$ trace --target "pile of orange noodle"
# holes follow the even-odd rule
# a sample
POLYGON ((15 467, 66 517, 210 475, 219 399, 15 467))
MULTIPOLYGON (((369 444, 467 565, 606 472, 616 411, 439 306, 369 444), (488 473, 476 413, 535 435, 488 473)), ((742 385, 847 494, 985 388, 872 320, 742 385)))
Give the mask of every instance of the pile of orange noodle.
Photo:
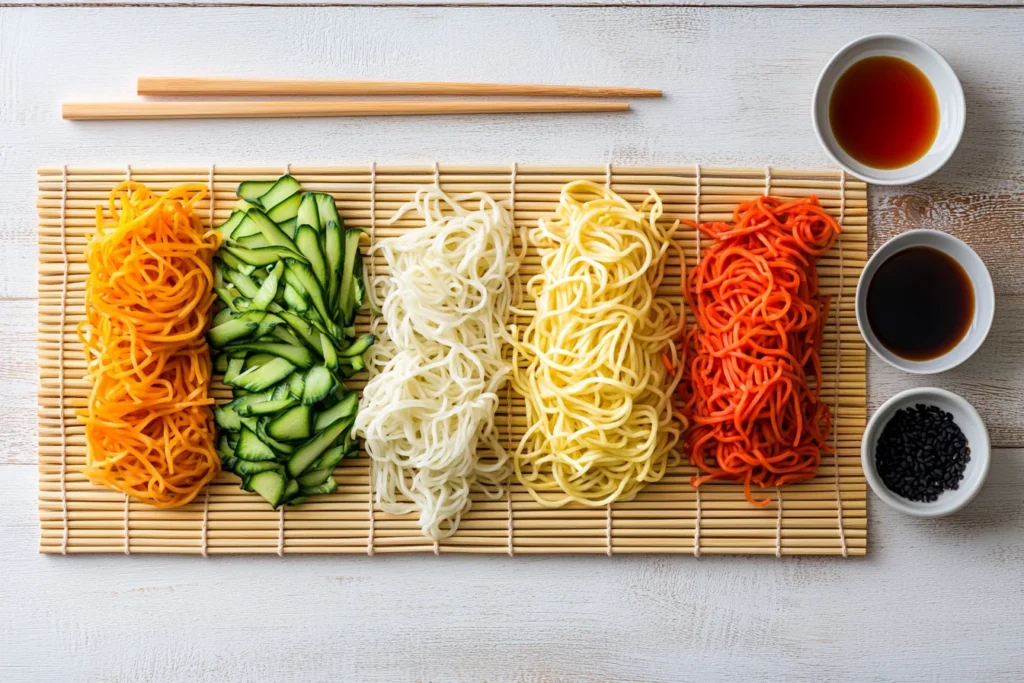
POLYGON ((187 504, 221 470, 214 444, 213 399, 208 396, 211 371, 210 355, 204 336, 210 316, 213 281, 211 259, 220 242, 216 232, 205 231, 193 208, 207 195, 204 184, 180 185, 158 197, 141 184, 124 181, 110 194, 108 216, 101 205, 97 207, 97 228, 84 253, 90 270, 85 291, 86 318, 77 329, 85 348, 91 391, 87 408, 78 413, 85 425, 88 450, 85 473, 91 482, 124 492, 139 500, 162 508, 187 504))
POLYGON ((746 498, 761 507, 771 501, 753 499, 752 484, 764 489, 813 479, 823 452, 830 452, 827 441, 831 426, 830 410, 821 397, 822 376, 819 354, 830 301, 819 293, 815 261, 831 247, 841 228, 813 197, 789 201, 770 196, 738 204, 731 224, 716 222, 697 226, 703 234, 715 240, 689 274, 683 292, 696 323, 686 335, 688 358, 679 388, 684 416, 692 421, 684 438, 691 463, 700 470, 692 485, 711 480, 743 481, 746 498))

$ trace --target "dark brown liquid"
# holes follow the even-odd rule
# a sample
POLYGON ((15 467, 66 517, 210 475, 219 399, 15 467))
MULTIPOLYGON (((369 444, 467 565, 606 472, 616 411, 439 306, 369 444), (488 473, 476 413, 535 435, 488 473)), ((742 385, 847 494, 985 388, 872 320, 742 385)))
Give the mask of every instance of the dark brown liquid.
POLYGON ((918 160, 931 148, 937 134, 939 122, 939 105, 933 86, 923 72, 908 61, 896 57, 878 56, 863 59, 853 64, 839 77, 830 96, 829 119, 832 132, 840 146, 857 161, 875 168, 892 169, 906 166, 918 160))
POLYGON ((870 282, 866 303, 867 318, 874 335, 891 352, 907 360, 922 361, 939 357, 957 345, 970 328, 974 315, 974 294, 972 284, 965 270, 951 257, 932 247, 911 247, 893 255, 878 268, 870 282))

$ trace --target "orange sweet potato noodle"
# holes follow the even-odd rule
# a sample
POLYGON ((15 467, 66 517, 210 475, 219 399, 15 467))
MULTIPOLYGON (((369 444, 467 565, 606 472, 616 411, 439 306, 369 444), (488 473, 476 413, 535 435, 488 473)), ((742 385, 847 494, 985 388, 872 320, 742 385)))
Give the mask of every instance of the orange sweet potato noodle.
POLYGON ((87 450, 86 476, 95 484, 121 491, 139 500, 163 508, 187 504, 221 470, 214 444, 215 433, 209 394, 211 363, 205 337, 213 300, 211 259, 219 244, 218 233, 205 230, 193 207, 206 196, 205 184, 185 184, 157 197, 140 183, 124 182, 112 190, 107 209, 97 206, 95 232, 84 252, 89 269, 85 292, 86 317, 77 328, 85 349, 91 389, 87 408, 78 412, 86 430, 87 450))
POLYGON ((770 488, 814 478, 822 452, 832 452, 827 443, 832 415, 820 395, 822 376, 819 354, 830 301, 819 293, 816 260, 830 248, 841 229, 813 197, 790 201, 765 196, 736 206, 732 224, 718 222, 699 225, 700 232, 716 241, 704 249, 698 266, 690 271, 683 292, 697 323, 684 335, 688 352, 683 381, 678 386, 682 414, 691 421, 685 440, 691 463, 700 470, 691 483, 696 487, 709 480, 743 481, 747 500, 761 507, 771 500, 755 500, 750 487, 770 488))

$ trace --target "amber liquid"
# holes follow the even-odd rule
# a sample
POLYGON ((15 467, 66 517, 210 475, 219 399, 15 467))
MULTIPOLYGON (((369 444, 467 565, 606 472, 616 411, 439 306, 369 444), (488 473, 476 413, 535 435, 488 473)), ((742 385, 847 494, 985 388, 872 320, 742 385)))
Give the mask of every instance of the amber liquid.
POLYGON ((920 159, 931 147, 937 135, 939 120, 939 105, 933 86, 923 72, 908 61, 896 57, 878 56, 863 59, 853 64, 839 77, 830 96, 829 117, 832 133, 842 149, 859 162, 878 169, 893 169, 906 166, 920 159))
POLYGON ((962 340, 972 325, 975 307, 973 286, 963 267, 947 254, 931 247, 912 247, 894 254, 879 267, 870 281, 866 303, 867 318, 873 333, 888 350, 905 359, 916 361, 930 360, 946 354, 962 340))

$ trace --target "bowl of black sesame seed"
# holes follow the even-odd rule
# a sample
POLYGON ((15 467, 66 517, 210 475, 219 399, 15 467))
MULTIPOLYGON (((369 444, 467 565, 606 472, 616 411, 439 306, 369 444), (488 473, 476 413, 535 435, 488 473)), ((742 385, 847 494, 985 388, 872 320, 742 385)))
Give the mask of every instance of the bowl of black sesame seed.
POLYGON ((868 482, 875 494, 891 507, 911 515, 923 517, 939 517, 954 513, 970 503, 984 483, 990 467, 990 444, 985 424, 973 406, 959 395, 941 389, 925 387, 907 390, 892 397, 879 408, 869 421, 862 440, 862 464, 868 482))

